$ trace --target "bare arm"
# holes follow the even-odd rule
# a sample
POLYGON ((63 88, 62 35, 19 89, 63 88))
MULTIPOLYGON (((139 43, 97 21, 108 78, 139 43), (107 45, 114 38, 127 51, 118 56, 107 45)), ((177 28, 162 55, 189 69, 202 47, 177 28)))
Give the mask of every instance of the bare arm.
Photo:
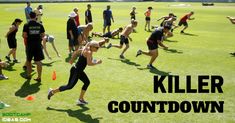
POLYGON ((165 18, 165 16, 160 18, 156 21, 159 21, 165 18))
POLYGON ((50 43, 52 44, 52 46, 58 57, 60 57, 60 55, 57 50, 55 46, 54 42, 50 43))
POLYGON ((15 28, 17 27, 13 26, 9 28, 9 30, 5 36, 6 37, 11 33, 17 29, 15 28))
POLYGON ((42 41, 43 45, 42 43, 43 47, 43 48, 45 52, 45 53, 50 60, 51 58, 48 53, 46 46, 46 39, 44 37, 42 41))
POLYGON ((229 16, 227 17, 233 25, 234 23, 235 25, 235 18, 233 18, 229 16))
POLYGON ((23 38, 27 38, 28 36, 27 37, 27 32, 23 32, 22 36, 23 38))
POLYGON ((99 60, 98 61, 94 63, 93 61, 92 63, 92 53, 89 51, 86 52, 87 61, 87 65, 92 66, 102 63, 102 62, 103 61, 99 60))
POLYGON ((157 43, 162 47, 165 49, 168 49, 168 47, 163 44, 162 41, 158 40, 157 39, 157 43))
POLYGON ((69 62, 70 64, 74 64, 73 63, 77 56, 81 54, 82 49, 81 49, 74 51, 71 58, 69 62))

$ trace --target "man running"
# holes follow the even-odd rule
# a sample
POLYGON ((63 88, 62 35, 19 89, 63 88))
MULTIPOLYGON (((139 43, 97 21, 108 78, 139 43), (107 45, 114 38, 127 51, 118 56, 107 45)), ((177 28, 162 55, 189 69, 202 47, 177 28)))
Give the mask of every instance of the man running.
POLYGON ((187 20, 193 20, 196 18, 191 18, 191 17, 194 13, 192 10, 191 12, 183 16, 180 20, 178 24, 179 25, 174 28, 174 29, 178 28, 180 26, 184 25, 184 27, 181 31, 181 33, 184 33, 184 30, 188 28, 188 25, 187 20))
POLYGON ((122 32, 120 38, 120 42, 119 46, 118 44, 111 44, 111 43, 107 46, 107 50, 108 49, 112 47, 115 47, 120 49, 124 46, 122 45, 125 44, 125 48, 123 50, 120 55, 121 60, 122 59, 126 58, 124 56, 124 54, 127 50, 129 47, 129 40, 132 41, 132 37, 131 39, 129 36, 133 31, 133 29, 137 26, 138 22, 135 20, 133 20, 131 24, 127 25, 123 31, 122 32))
POLYGON ((168 49, 168 47, 163 44, 162 41, 163 41, 164 33, 168 33, 170 29, 170 27, 166 26, 158 28, 150 35, 150 36, 147 41, 147 44, 149 51, 145 51, 139 50, 138 49, 136 57, 142 54, 146 55, 151 57, 149 64, 148 63, 147 68, 152 69, 157 69, 152 65, 154 61, 155 61, 158 56, 158 45, 159 45, 165 49, 168 49))

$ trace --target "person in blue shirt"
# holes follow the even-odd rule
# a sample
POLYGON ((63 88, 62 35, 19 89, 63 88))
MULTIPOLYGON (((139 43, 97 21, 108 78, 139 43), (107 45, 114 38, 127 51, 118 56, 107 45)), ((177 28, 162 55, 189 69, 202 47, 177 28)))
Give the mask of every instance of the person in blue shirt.
POLYGON ((104 25, 102 26, 104 26, 103 30, 103 34, 105 34, 106 27, 108 27, 107 31, 108 29, 108 32, 110 32, 111 20, 111 18, 114 23, 113 14, 112 16, 112 11, 110 9, 110 5, 108 5, 106 10, 103 11, 103 13, 104 25))
POLYGON ((26 6, 25 11, 26 21, 29 22, 30 20, 30 16, 29 15, 31 11, 32 13, 32 8, 30 6, 30 2, 25 3, 27 4, 27 8, 26 6))

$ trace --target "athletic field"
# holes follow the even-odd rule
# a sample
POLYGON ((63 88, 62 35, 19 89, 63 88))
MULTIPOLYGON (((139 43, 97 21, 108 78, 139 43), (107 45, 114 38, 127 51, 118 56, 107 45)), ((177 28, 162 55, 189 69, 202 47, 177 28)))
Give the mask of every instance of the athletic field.
MULTIPOLYGON (((102 32, 103 22, 102 11, 110 4, 113 15, 115 21, 111 27, 111 30, 126 26, 130 21, 129 13, 132 6, 136 6, 138 25, 136 29, 137 33, 130 34, 133 40, 130 44, 130 48, 125 54, 126 60, 118 59, 122 50, 115 48, 108 49, 102 48, 93 56, 97 59, 102 59, 103 63, 97 66, 87 67, 85 71, 91 82, 85 97, 89 104, 85 106, 77 106, 76 101, 79 96, 81 87, 83 84, 80 80, 72 90, 56 94, 49 102, 47 99, 47 92, 50 87, 55 88, 67 84, 71 66, 68 62, 68 42, 66 38, 66 24, 69 14, 74 7, 78 7, 80 15, 80 23, 85 24, 84 14, 87 3, 43 3, 44 10, 42 19, 46 32, 52 35, 56 38, 55 43, 62 57, 58 58, 48 42, 47 47, 52 60, 45 57, 43 64, 42 82, 40 84, 32 80, 28 81, 21 76, 25 73, 22 67, 25 61, 25 53, 22 35, 23 22, 17 34, 17 44, 18 42, 17 57, 22 63, 13 64, 2 72, 9 77, 9 80, 0 80, 0 100, 10 105, 10 108, 0 109, 0 118, 8 118, 3 113, 29 113, 25 117, 30 118, 32 123, 66 123, 89 122, 98 122, 109 123, 113 122, 122 123, 130 122, 141 123, 183 122, 218 123, 230 123, 235 122, 235 95, 234 91, 235 87, 235 57, 229 54, 235 51, 235 42, 234 38, 235 26, 230 23, 226 16, 235 16, 235 3, 217 3, 212 7, 204 7, 199 3, 176 3, 138 2, 111 2, 109 3, 102 2, 98 3, 91 3, 94 26, 93 31, 102 32), (135 56, 138 49, 147 50, 146 39, 152 33, 144 31, 144 23, 145 25, 144 13, 148 6, 153 6, 151 25, 159 25, 161 21, 155 21, 160 17, 172 12, 178 17, 177 24, 180 17, 189 12, 194 11, 195 20, 189 21, 189 28, 185 31, 188 35, 180 34, 181 27, 174 31, 174 37, 170 38, 163 43, 169 47, 169 50, 159 49, 159 56, 154 64, 158 70, 150 70, 146 68, 150 58, 143 55, 136 58, 135 56), (180 111, 176 113, 135 113, 131 112, 125 113, 110 113, 108 109, 108 103, 113 100, 118 101, 175 101, 180 102, 185 101, 224 101, 224 109, 223 113, 195 113, 192 111, 189 113, 183 113, 180 111), (160 93, 153 93, 153 79, 154 75, 180 75, 180 88, 186 88, 186 75, 192 75, 192 88, 197 88, 198 84, 197 75, 219 75, 223 77, 224 83, 222 87, 223 93, 192 94, 188 93, 168 93, 164 94, 160 93), (35 98, 32 102, 24 99, 29 95, 33 95, 35 98), (57 80, 52 80, 52 72, 56 70, 57 80)), ((5 60, 5 55, 9 52, 5 35, 10 25, 16 17, 23 19, 25 23, 24 9, 27 4, 0 4, 0 13, 1 17, 0 22, 0 37, 1 41, 0 48, 0 59, 5 60)), ((31 3, 32 9, 36 8, 39 4, 35 3, 31 3)), ((119 39, 111 39, 111 43, 119 43, 119 39)), ((208 80, 209 86, 204 88, 210 89, 210 80, 208 80)), ((165 86, 167 87, 167 81, 164 81, 165 86)), ((158 105, 155 110, 159 110, 158 105)), ((102 38, 93 38, 99 40, 102 38)), ((35 78, 37 74, 32 77, 35 78)))

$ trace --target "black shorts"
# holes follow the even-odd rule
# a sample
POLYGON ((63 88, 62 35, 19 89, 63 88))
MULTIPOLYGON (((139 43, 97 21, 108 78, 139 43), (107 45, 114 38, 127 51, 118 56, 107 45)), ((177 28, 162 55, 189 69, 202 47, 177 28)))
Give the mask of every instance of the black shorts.
POLYGON ((68 38, 69 42, 69 46, 72 47, 78 45, 78 41, 74 39, 75 40, 69 39, 68 38))
POLYGON ((149 50, 154 50, 158 48, 158 44, 150 40, 149 41, 148 39, 147 44, 149 50))
POLYGON ((145 19, 146 21, 150 21, 151 20, 150 17, 146 17, 145 19))
POLYGON ((129 42, 128 38, 124 37, 126 36, 121 35, 120 38, 120 43, 122 46, 125 42, 125 44, 129 44, 129 42))
POLYGON ((35 46, 37 47, 33 46, 35 47, 27 46, 26 45, 26 49, 27 61, 32 61, 33 57, 34 59, 34 61, 40 61, 44 59, 44 54, 43 53, 42 46, 35 46))
POLYGON ((188 26, 188 24, 189 23, 185 22, 180 21, 178 24, 178 26, 185 25, 183 26, 188 26))
POLYGON ((111 26, 111 20, 109 19, 105 20, 104 21, 104 27, 109 26, 111 26))
POLYGON ((112 36, 111 32, 108 32, 103 35, 101 36, 104 37, 112 38, 112 36))
POLYGON ((8 45, 10 49, 12 48, 16 48, 17 46, 17 40, 13 38, 7 38, 8 45))

